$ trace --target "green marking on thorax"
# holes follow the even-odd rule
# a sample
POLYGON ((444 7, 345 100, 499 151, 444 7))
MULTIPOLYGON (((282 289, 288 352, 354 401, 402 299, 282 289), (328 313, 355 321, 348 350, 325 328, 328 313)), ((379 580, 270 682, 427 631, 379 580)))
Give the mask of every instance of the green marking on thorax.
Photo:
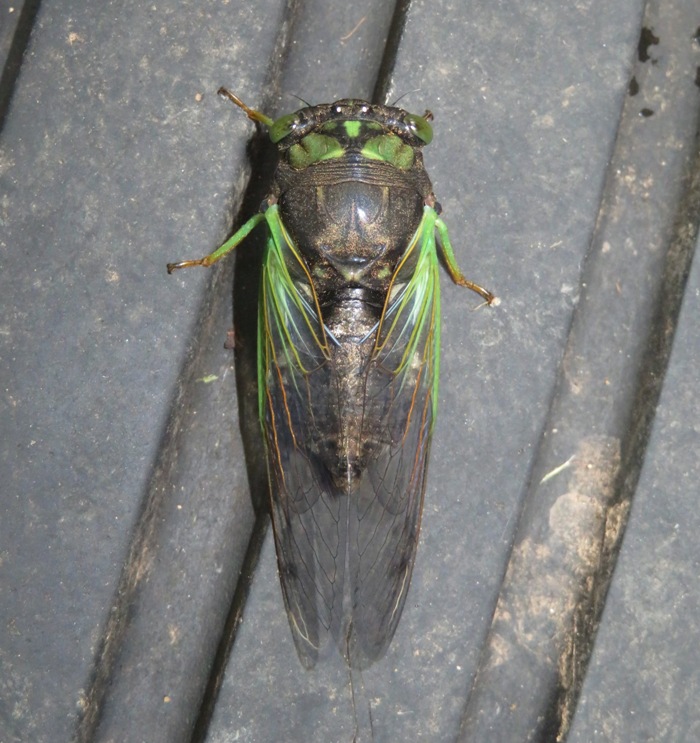
POLYGON ((293 145, 289 150, 288 154, 289 162, 292 168, 299 170, 303 169, 319 161, 341 157, 345 151, 336 138, 327 135, 312 132, 306 136, 298 143, 293 145))
POLYGON ((401 170, 409 170, 413 165, 415 157, 413 148, 403 142, 399 136, 390 133, 376 136, 369 140, 361 150, 361 154, 369 159, 380 160, 388 163, 401 170))
POLYGON ((348 137, 353 139, 357 138, 360 134, 362 125, 362 121, 351 120, 342 122, 348 137))
POLYGON ((321 128, 321 132, 311 132, 289 148, 288 160, 291 167, 296 170, 302 170, 318 162, 342 157, 346 153, 346 149, 333 134, 341 125, 348 140, 358 140, 356 147, 361 146, 360 154, 365 158, 385 162, 401 170, 408 170, 413 167, 415 160, 414 148, 407 144, 395 133, 387 133, 385 128, 375 121, 347 120, 340 122, 326 122, 321 128), (369 137, 361 144, 369 132, 381 131, 385 133, 369 137))

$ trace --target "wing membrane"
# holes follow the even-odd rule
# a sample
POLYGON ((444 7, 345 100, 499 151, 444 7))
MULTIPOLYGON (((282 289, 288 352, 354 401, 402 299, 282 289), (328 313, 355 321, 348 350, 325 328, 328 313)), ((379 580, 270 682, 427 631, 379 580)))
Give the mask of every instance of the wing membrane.
POLYGON ((423 219, 411 249, 418 252, 415 269, 404 287, 395 278, 377 335, 373 363, 368 373, 365 406, 370 415, 366 417, 363 436, 370 438, 381 435, 382 445, 369 461, 355 497, 350 499, 349 565, 353 596, 352 634, 348 644, 349 661, 355 666, 365 667, 383 655, 395 632, 406 598, 417 547, 430 442, 437 404, 440 315, 439 275, 434 232, 434 212, 430 210, 423 219))
POLYGON ((266 441, 272 498, 272 514, 280 577, 286 606, 298 654, 306 667, 314 666, 325 637, 341 612, 344 558, 346 547, 345 531, 347 502, 333 496, 319 459, 317 443, 325 436, 323 407, 319 403, 329 385, 331 369, 327 334, 323 326, 312 283, 303 263, 285 232, 275 206, 265 213, 270 232, 263 268, 259 322, 259 374, 260 414, 266 441), (292 281, 289 265, 300 275, 302 280, 292 281))

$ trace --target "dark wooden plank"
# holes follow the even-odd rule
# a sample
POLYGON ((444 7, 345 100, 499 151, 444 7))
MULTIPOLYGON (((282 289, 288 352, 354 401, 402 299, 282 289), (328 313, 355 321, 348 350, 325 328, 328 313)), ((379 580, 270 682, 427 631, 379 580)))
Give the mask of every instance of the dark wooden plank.
MULTIPOLYGON (((666 367, 689 259, 698 215, 683 214, 691 183, 700 97, 692 94, 695 51, 689 30, 698 9, 693 1, 668 4, 649 3, 636 36, 664 39, 642 54, 637 44, 629 50, 635 82, 623 108, 600 206, 580 280, 581 290, 542 439, 534 463, 511 557, 466 713, 461 740, 563 740, 575 710, 639 474, 666 367)), ((592 147, 576 136, 586 153, 592 147)), ((581 129, 590 128, 589 121, 581 120, 581 129)), ((595 59, 590 70, 599 75, 595 59)))
POLYGON ((90 739, 98 716, 103 722, 96 739, 187 741, 221 633, 254 520, 237 422, 236 388, 231 353, 222 349, 231 320, 231 271, 176 277, 166 276, 165 262, 211 249, 226 235, 247 177, 246 139, 254 127, 214 94, 220 84, 236 82, 242 95, 264 95, 285 12, 284 4, 273 1, 260 5, 210 3, 107 6, 58 2, 41 5, 2 137, 2 386, 2 559, 0 740, 69 741, 83 715, 82 739, 90 739))
MULTIPOLYGON (((691 0, 676 0, 660 14, 652 3, 643 22, 641 0, 566 6, 550 1, 532 8, 400 2, 398 10, 373 0, 341 5, 268 1, 265 6, 242 4, 79 6, 61 2, 41 5, 5 119, 0 152, 0 288, 6 313, 0 328, 0 482, 0 740, 190 740, 194 726, 208 740, 351 740, 355 729, 347 670, 339 660, 307 674, 296 658, 281 599, 269 534, 245 604, 264 528, 265 483, 254 408, 254 312, 259 244, 253 240, 217 269, 165 276, 165 261, 202 255, 256 209, 270 174, 269 151, 240 112, 213 94, 224 83, 273 116, 296 108, 294 93, 314 103, 343 96, 369 97, 377 84, 409 109, 435 112, 435 139, 424 154, 464 273, 498 293, 501 306, 472 312, 475 301, 444 279, 441 404, 414 580, 399 630, 385 659, 356 679, 361 733, 368 733, 370 705, 374 740, 454 740, 461 733, 471 741, 553 739, 575 712, 578 679, 583 676, 607 575, 590 569, 591 557, 608 559, 593 544, 609 494, 622 516, 634 489, 665 366, 697 219, 691 182, 698 110, 698 45, 691 0), (644 22, 659 39, 638 62, 638 40, 644 22), (223 342, 234 321, 238 343, 235 372, 223 342), (589 576, 597 587, 595 597, 580 588, 589 576)), ((699 479, 692 449, 693 383, 698 358, 689 297, 630 529, 572 739, 630 740, 648 730, 681 740, 693 730, 697 661, 690 646, 678 654, 697 597, 685 585, 694 571, 692 483, 699 479), (657 668, 671 681, 656 690, 642 715, 634 699, 647 695, 657 668), (650 605, 668 603, 676 585, 677 608, 651 611, 650 605)))

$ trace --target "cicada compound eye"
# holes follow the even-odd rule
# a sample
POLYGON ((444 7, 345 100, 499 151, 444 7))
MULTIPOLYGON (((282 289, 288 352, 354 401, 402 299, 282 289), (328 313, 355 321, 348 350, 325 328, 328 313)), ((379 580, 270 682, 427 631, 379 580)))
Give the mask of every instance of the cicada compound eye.
POLYGON ((279 118, 269 127, 269 136, 273 144, 276 144, 290 134, 298 124, 298 119, 296 113, 290 113, 279 118))
POLYGON ((426 117, 413 114, 408 114, 405 118, 405 120, 413 134, 421 140, 424 144, 428 144, 432 141, 433 135, 432 128, 426 117))

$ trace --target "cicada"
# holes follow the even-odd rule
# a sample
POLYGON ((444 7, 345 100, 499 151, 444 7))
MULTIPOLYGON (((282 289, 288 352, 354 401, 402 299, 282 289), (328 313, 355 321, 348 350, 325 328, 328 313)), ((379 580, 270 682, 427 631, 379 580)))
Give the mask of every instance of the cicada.
POLYGON ((295 645, 302 663, 310 669, 333 640, 351 668, 364 668, 383 656, 396 630, 407 595, 417 547, 431 438, 437 412, 440 347, 439 256, 453 281, 478 293, 490 305, 494 295, 464 278, 457 266, 448 234, 423 163, 422 147, 432 142, 431 114, 415 115, 400 108, 349 99, 304 108, 273 121, 224 89, 220 91, 266 128, 280 155, 271 190, 261 209, 219 248, 205 258, 168 264, 168 271, 197 265, 210 266, 230 252, 259 224, 266 228, 258 313, 258 403, 269 474, 271 509, 280 580, 295 645))

